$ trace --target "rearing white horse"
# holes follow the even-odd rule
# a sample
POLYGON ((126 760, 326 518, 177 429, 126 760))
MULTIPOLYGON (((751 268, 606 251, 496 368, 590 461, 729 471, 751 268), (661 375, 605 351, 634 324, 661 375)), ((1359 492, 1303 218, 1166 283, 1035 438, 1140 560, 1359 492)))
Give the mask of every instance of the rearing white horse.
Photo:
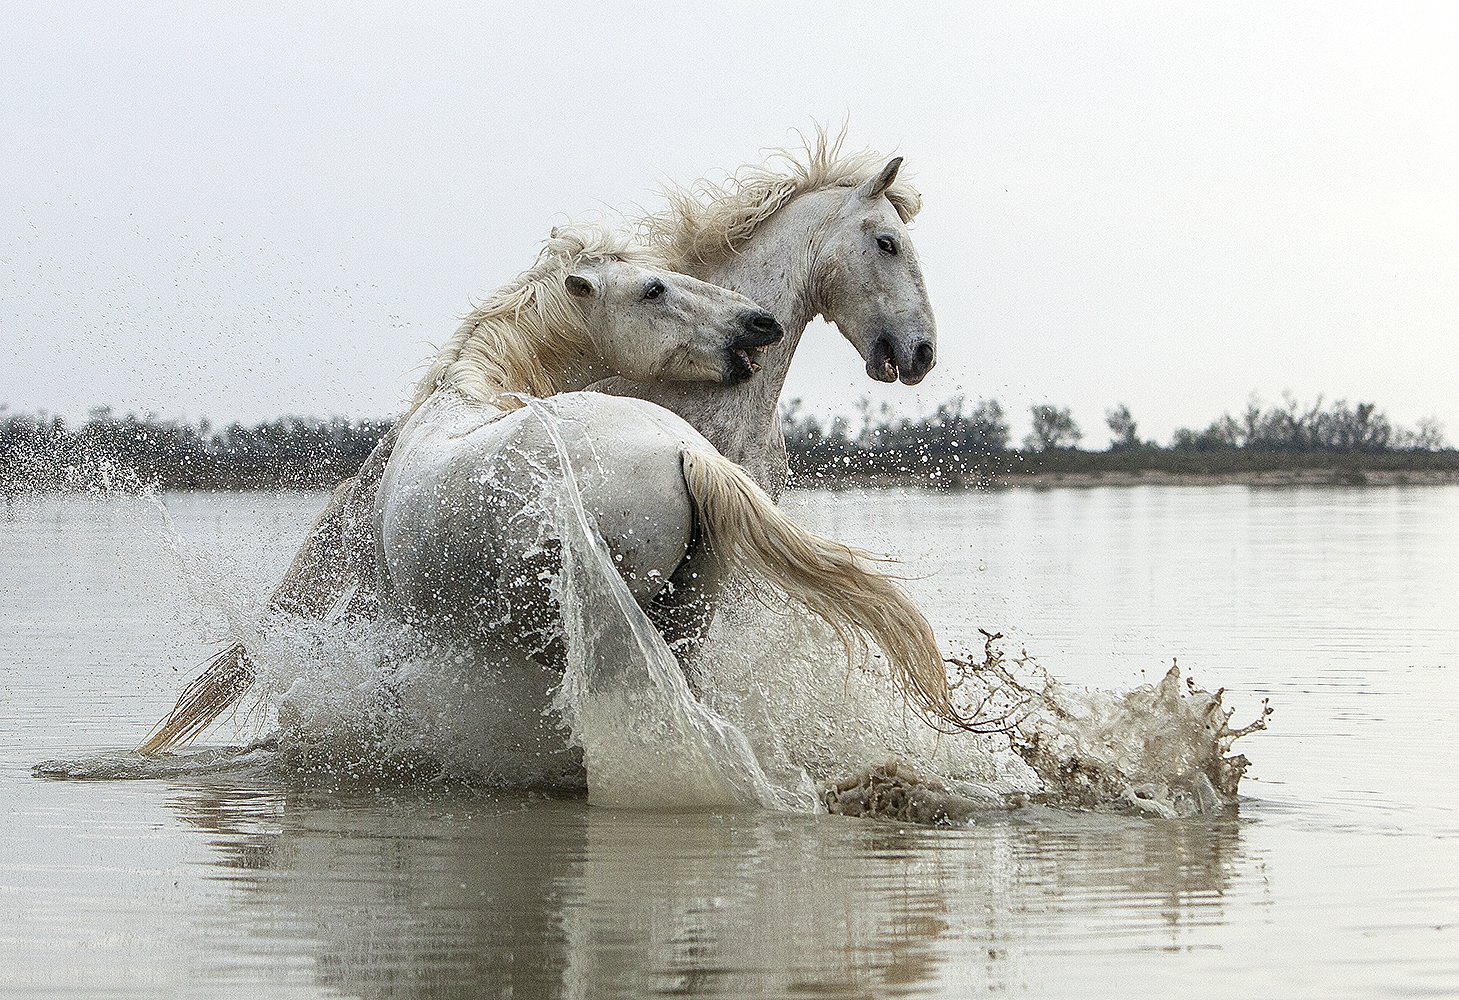
MULTIPOLYGON (((739 294, 655 266, 658 258, 599 227, 557 230, 536 267, 485 301, 444 345, 418 388, 411 414, 402 423, 380 480, 374 514, 381 595, 409 611, 428 630, 487 635, 536 653, 553 617, 546 579, 555 573, 556 558, 546 550, 533 500, 544 492, 543 471, 558 471, 556 449, 535 410, 522 407, 522 397, 555 397, 610 373, 635 373, 636 378, 733 384, 753 377, 761 351, 784 335, 773 316, 739 294)), ((626 476, 606 495, 601 477, 580 484, 636 598, 650 600, 685 553, 691 514, 687 509, 661 517, 654 486, 663 484, 650 463, 662 441, 635 438, 637 425, 618 401, 594 393, 587 405, 604 409, 570 432, 574 457, 586 461, 594 449, 607 449, 620 460, 626 476)), ((705 447, 702 437, 688 429, 688 438, 705 447)))
MULTIPOLYGON (((587 393, 560 393, 551 400, 559 422, 550 431, 534 409, 520 408, 514 393, 549 393, 607 370, 637 377, 741 382, 753 376, 760 352, 782 336, 778 322, 744 298, 686 275, 654 269, 646 256, 597 231, 592 242, 576 231, 557 235, 535 268, 483 304, 444 347, 423 382, 381 474, 373 519, 378 531, 373 573, 388 607, 450 637, 511 644, 553 661, 556 616, 549 584, 561 560, 541 531, 539 499, 566 454, 579 491, 632 594, 646 609, 663 590, 697 538, 713 550, 717 567, 762 589, 774 588, 824 619, 850 644, 873 642, 886 653, 893 675, 922 711, 952 719, 945 675, 931 628, 904 593, 857 551, 806 532, 783 515, 744 471, 724 458, 682 418, 645 401, 587 393)), ((218 698, 185 696, 144 749, 162 748, 207 724, 218 698)))
MULTIPOLYGON (((731 385, 614 376, 591 386, 608 392, 651 400, 681 415, 775 498, 784 487, 788 468, 778 414, 779 396, 801 335, 817 314, 835 323, 864 359, 869 377, 883 381, 920 382, 936 361, 936 331, 918 259, 906 226, 922 207, 919 194, 899 176, 901 157, 885 160, 872 153, 842 154, 840 141, 818 130, 802 154, 783 154, 780 165, 747 167, 719 186, 702 183, 672 194, 669 210, 642 221, 651 241, 673 268, 746 294, 776 316, 788 335, 752 360, 763 374, 731 385)), ((382 440, 356 477, 341 484, 271 597, 269 609, 313 617, 323 616, 353 586, 357 593, 370 593, 372 561, 361 557, 373 547, 362 540, 376 501, 378 484, 402 423, 382 440)), ((255 678, 244 645, 236 644, 214 659, 206 672, 187 687, 174 710, 140 750, 153 753, 191 738, 246 692, 255 678)), ((710 612, 719 567, 696 536, 670 587, 660 591, 657 620, 678 638, 700 635, 710 612)))

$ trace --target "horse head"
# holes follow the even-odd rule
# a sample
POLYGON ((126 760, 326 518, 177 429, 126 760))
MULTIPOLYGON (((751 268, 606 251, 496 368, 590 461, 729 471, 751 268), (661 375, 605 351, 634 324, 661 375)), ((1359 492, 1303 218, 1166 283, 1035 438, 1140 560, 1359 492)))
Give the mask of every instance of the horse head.
POLYGON ((635 262, 611 260, 574 268, 564 279, 565 288, 581 311, 592 343, 610 369, 627 378, 646 381, 704 381, 734 384, 750 378, 759 368, 759 352, 783 338, 783 330, 774 316, 741 294, 687 275, 635 262))
POLYGON ((877 174, 855 187, 835 191, 842 204, 823 224, 816 246, 817 291, 821 314, 838 328, 865 361, 867 373, 874 380, 917 385, 936 362, 936 327, 916 251, 905 224, 912 211, 893 189, 903 158, 889 160, 877 174))

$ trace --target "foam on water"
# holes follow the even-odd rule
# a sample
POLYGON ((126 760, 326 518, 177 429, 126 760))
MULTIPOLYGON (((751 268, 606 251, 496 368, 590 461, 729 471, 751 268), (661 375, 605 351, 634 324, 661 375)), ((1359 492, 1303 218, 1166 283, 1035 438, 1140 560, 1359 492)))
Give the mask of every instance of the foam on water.
MULTIPOLYGON (((675 656, 631 596, 581 500, 572 475, 550 478, 543 522, 559 543, 564 563, 553 590, 561 610, 566 669, 561 675, 510 649, 447 647, 396 621, 268 621, 246 611, 231 572, 171 537, 188 589, 252 647, 259 674, 252 714, 257 731, 274 726, 271 737, 244 747, 147 758, 121 752, 39 765, 36 773, 50 777, 157 777, 266 769, 291 782, 444 781, 581 793, 604 805, 669 807, 748 806, 952 824, 1027 801, 1174 816, 1218 811, 1235 803, 1246 758, 1229 754, 1234 741, 1265 723, 1232 729, 1221 695, 1184 683, 1174 666, 1161 681, 1125 692, 1087 691, 1062 683, 1026 655, 1008 663, 991 635, 980 659, 949 658, 950 674, 961 707, 1007 723, 1002 732, 938 732, 905 704, 876 653, 849 662, 839 637, 807 612, 730 594, 692 665, 697 697, 675 656)), ((569 467, 551 409, 532 403, 569 467)))

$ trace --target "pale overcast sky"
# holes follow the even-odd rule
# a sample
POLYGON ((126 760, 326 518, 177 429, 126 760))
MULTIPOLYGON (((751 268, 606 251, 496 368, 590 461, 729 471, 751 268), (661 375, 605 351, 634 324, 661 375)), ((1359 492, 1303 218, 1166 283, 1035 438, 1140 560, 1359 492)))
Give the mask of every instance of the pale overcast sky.
POLYGON ((940 324, 940 364, 918 389, 871 384, 849 345, 821 325, 808 332, 786 389, 822 410, 847 409, 863 393, 916 410, 957 392, 1002 398, 1021 433, 1031 401, 1071 404, 1092 445, 1104 443, 1103 410, 1124 400, 1152 437, 1241 406, 1249 392, 1373 399, 1404 423, 1433 414, 1459 439, 1459 4, 1325 3, 1305 4, 762 4, 599 3, 571 12, 515 3, 448 13, 418 5, 260 5, 5 4, 0 31, 0 403, 78 416, 97 403, 170 415, 254 420, 286 413, 387 414, 398 411, 422 362, 472 300, 524 268, 551 224, 657 202, 657 185, 737 166, 814 122, 850 122, 850 144, 903 154, 926 203, 914 230, 940 324))

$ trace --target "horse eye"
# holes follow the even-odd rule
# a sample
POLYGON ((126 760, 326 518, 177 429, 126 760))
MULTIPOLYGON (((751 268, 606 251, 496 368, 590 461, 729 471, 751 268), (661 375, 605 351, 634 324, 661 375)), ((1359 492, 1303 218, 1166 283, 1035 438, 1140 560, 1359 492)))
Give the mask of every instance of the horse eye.
POLYGON ((644 299, 649 300, 656 299, 662 295, 665 290, 665 286, 661 281, 654 279, 649 282, 646 286, 643 295, 644 299))
POLYGON ((898 248, 895 242, 891 237, 885 236, 879 236, 876 241, 878 247, 881 252, 893 256, 897 255, 898 248))

